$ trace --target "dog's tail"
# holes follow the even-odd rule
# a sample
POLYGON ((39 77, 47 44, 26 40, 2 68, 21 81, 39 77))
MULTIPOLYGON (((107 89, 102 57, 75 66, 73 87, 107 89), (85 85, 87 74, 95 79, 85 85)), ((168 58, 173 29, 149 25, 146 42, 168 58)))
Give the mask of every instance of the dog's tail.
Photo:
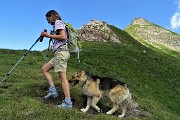
POLYGON ((128 106, 132 109, 137 108, 138 107, 138 103, 136 102, 132 99, 132 94, 129 92, 127 99, 128 103, 128 106))

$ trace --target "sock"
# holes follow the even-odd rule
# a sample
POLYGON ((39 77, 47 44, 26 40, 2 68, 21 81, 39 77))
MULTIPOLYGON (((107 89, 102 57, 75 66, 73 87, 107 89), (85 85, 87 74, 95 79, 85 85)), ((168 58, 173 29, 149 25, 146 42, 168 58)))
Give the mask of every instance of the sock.
POLYGON ((56 91, 56 90, 55 86, 52 86, 48 89, 51 91, 56 91))
POLYGON ((71 99, 72 98, 65 98, 65 102, 68 104, 72 104, 71 99))

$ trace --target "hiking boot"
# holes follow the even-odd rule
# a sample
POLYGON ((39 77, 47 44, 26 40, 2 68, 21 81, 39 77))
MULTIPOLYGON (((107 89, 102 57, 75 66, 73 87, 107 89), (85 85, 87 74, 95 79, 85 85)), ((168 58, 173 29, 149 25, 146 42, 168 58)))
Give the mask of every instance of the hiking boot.
POLYGON ((48 94, 42 98, 46 100, 52 97, 54 98, 58 96, 58 94, 55 87, 53 86, 54 87, 50 87, 48 91, 48 94))
POLYGON ((65 98, 65 99, 62 103, 61 105, 57 105, 58 108, 72 108, 72 103, 70 98, 65 98))

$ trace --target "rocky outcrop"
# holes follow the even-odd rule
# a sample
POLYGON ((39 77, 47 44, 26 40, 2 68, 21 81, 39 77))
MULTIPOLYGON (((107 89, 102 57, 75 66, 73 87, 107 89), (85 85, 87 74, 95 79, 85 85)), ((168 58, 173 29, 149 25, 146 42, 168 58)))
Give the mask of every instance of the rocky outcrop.
POLYGON ((88 24, 84 25, 79 29, 77 30, 79 35, 79 38, 83 41, 96 41, 107 42, 109 41, 114 42, 121 43, 121 41, 119 37, 109 28, 107 23, 105 22, 104 22, 97 20, 93 19, 95 20, 91 20, 88 24))
POLYGON ((145 42, 150 44, 156 47, 162 48, 160 47, 165 46, 171 49, 178 51, 180 51, 180 35, 177 34, 159 26, 152 23, 142 18, 135 18, 127 28, 125 28, 125 32, 126 31, 133 37, 138 40, 140 39, 145 41, 145 42), (135 32, 135 33, 133 32, 134 30, 135 32))
MULTIPOLYGON (((150 44, 150 45, 160 49, 165 49, 167 48, 180 52, 180 35, 178 34, 161 27, 142 18, 135 18, 128 27, 125 28, 125 31, 135 39, 145 45, 150 44)), ((82 41, 95 41, 108 42, 112 42, 121 43, 121 38, 119 37, 112 31, 107 23, 102 21, 97 20, 93 19, 95 20, 92 20, 88 23, 84 25, 80 28, 76 31, 78 31, 79 37, 82 41)))

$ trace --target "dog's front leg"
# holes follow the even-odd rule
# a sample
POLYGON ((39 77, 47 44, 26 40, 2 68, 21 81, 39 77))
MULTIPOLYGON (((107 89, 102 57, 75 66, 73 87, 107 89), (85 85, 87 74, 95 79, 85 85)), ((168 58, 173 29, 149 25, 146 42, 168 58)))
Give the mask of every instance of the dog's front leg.
POLYGON ((87 100, 87 104, 86 108, 81 109, 81 111, 85 113, 86 112, 90 109, 90 106, 92 102, 92 97, 89 97, 88 95, 87 100))
POLYGON ((97 104, 101 97, 100 96, 96 97, 98 96, 94 96, 92 100, 92 107, 98 111, 99 112, 100 112, 100 108, 97 106, 97 104))

